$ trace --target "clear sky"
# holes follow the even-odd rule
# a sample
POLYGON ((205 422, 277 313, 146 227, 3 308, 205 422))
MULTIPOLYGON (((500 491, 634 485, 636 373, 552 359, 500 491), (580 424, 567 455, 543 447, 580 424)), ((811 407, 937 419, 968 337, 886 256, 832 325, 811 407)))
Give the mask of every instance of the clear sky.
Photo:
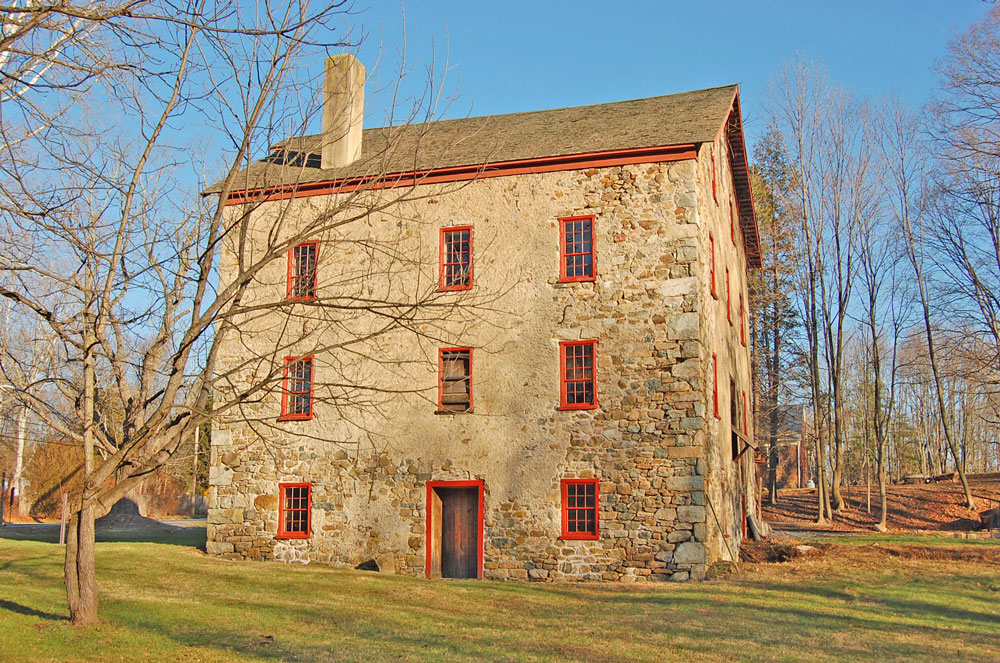
POLYGON ((782 61, 802 56, 825 65, 833 79, 863 95, 876 97, 895 91, 911 104, 921 105, 935 84, 932 63, 943 55, 949 36, 983 16, 990 5, 980 0, 678 0, 606 2, 533 0, 478 1, 410 0, 403 4, 389 0, 359 0, 348 23, 368 35, 358 55, 369 68, 380 58, 379 83, 369 85, 371 126, 383 124, 388 95, 374 95, 374 88, 392 81, 405 35, 407 65, 411 72, 405 90, 412 95, 423 88, 426 67, 435 62, 439 78, 446 60, 449 68, 444 90, 455 99, 437 108, 444 118, 505 113, 633 99, 739 82, 748 134, 752 137, 763 127, 761 104, 768 81, 782 61))

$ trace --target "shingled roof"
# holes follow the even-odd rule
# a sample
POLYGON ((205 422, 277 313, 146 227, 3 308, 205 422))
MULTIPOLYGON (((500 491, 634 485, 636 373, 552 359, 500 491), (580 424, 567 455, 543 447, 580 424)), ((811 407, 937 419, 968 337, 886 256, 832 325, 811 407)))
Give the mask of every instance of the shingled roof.
MULTIPOLYGON (((273 146, 270 154, 241 173, 235 200, 252 191, 262 193, 295 190, 298 195, 315 195, 323 184, 325 193, 343 183, 414 181, 409 175, 419 172, 422 176, 460 168, 481 173, 495 166, 598 154, 616 154, 650 148, 685 147, 695 151, 701 143, 715 141, 726 120, 738 198, 751 265, 757 262, 757 234, 747 174, 736 86, 731 85, 650 98, 557 109, 436 121, 367 129, 363 131, 361 157, 345 167, 321 169, 320 158, 322 134, 287 139, 273 146)), ((219 193, 222 183, 211 186, 205 193, 219 193)))

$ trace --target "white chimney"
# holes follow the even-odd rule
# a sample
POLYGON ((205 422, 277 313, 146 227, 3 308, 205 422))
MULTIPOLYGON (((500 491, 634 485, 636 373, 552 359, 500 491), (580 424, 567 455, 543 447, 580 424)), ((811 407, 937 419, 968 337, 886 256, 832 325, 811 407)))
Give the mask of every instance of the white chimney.
POLYGON ((321 167, 327 169, 346 166, 359 158, 361 151, 364 103, 365 68, 352 54, 343 54, 327 58, 325 64, 323 118, 323 133, 321 167))

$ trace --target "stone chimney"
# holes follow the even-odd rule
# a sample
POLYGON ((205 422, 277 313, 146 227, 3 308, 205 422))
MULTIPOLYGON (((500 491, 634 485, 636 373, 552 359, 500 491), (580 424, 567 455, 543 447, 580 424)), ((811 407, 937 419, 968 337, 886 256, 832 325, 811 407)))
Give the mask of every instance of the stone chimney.
POLYGON ((321 168, 326 169, 346 166, 359 158, 361 151, 364 103, 365 68, 352 54, 343 54, 327 58, 325 63, 323 121, 321 168))

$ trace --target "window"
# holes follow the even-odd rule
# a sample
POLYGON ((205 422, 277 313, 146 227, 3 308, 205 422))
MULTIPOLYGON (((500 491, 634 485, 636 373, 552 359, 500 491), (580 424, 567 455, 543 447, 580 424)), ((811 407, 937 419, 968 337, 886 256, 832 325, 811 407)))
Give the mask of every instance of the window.
POLYGON ((715 418, 721 418, 719 407, 718 373, 718 368, 717 353, 712 353, 713 373, 713 410, 715 418))
POLYGON ((730 376, 729 384, 730 388, 731 422, 731 448, 732 459, 737 459, 740 453, 739 440, 736 434, 738 430, 738 407, 737 403, 738 395, 734 379, 730 376))
POLYGON ((452 413, 469 412, 472 408, 471 368, 472 352, 471 348, 448 348, 439 350, 439 386, 438 411, 444 413, 452 413))
POLYGON ((718 297, 716 283, 716 260, 715 251, 714 236, 710 231, 709 235, 710 263, 710 293, 716 300, 718 297))
POLYGON ((280 420, 304 420, 313 418, 313 356, 307 357, 286 357, 285 362, 282 386, 282 403, 280 420))
POLYGON ((287 298, 291 300, 310 300, 316 298, 316 288, 318 245, 315 241, 298 245, 289 250, 288 259, 287 298))
POLYGON ((463 227, 445 228, 441 230, 440 265, 440 274, 439 289, 443 291, 462 290, 472 289, 472 226, 463 227))
POLYGON ((739 312, 740 332, 740 336, 742 345, 746 346, 747 344, 746 338, 745 311, 743 294, 741 291, 740 296, 740 308, 739 312))
POLYGON ((736 231, 735 233, 736 225, 735 220, 734 205, 732 199, 730 199, 729 208, 730 214, 730 218, 731 240, 734 246, 736 246, 736 231))
POLYGON ((749 435, 748 420, 748 404, 746 391, 742 391, 743 428, 743 433, 749 435))
POLYGON ((593 237, 594 224, 595 216, 588 216, 570 217, 560 219, 560 282, 568 282, 591 281, 595 280, 595 267, 593 237))
POLYGON ((309 538, 311 534, 311 483, 280 483, 279 488, 280 498, 277 538, 309 538))
POLYGON ((582 341, 560 342, 561 382, 561 409, 592 409, 597 407, 595 355, 596 341, 582 341))
POLYGON ((726 283, 727 316, 727 318, 731 326, 732 324, 732 312, 731 301, 730 280, 730 276, 729 269, 727 266, 726 271, 726 275, 725 279, 726 283))
POLYGON ((583 540, 595 540, 599 538, 599 479, 563 479, 561 483, 562 503, 562 539, 583 540))
POLYGON ((712 172, 711 174, 713 198, 717 204, 718 202, 717 191, 717 187, 716 162, 714 152, 714 146, 710 151, 711 157, 711 166, 712 172))

